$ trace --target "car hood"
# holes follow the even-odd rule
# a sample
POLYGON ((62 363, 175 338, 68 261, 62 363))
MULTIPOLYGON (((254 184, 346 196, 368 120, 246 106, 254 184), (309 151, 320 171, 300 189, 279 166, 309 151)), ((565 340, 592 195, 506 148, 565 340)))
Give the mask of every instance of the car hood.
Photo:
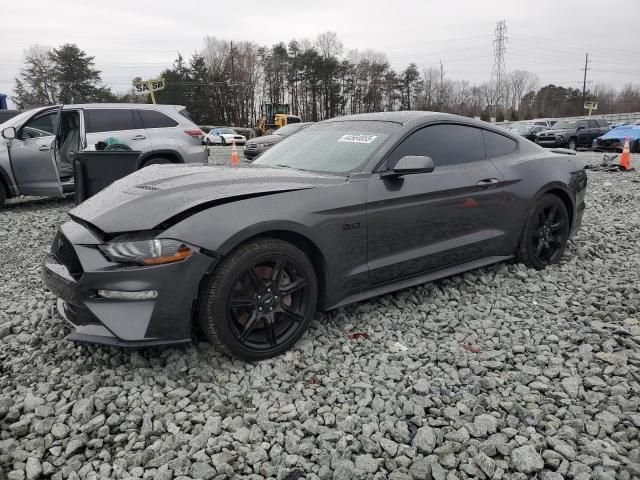
POLYGON ((259 144, 258 145, 269 143, 269 144, 276 143, 286 138, 280 135, 266 135, 268 136, 263 136, 252 139, 247 143, 255 144, 259 144))
POLYGON ((539 132, 540 135, 545 134, 564 134, 568 132, 575 131, 572 129, 549 129, 547 130, 546 130, 539 132))
POLYGON ((194 165, 152 165, 117 181, 70 211, 70 216, 76 220, 89 223, 104 233, 109 234, 153 229, 162 224, 175 223, 176 219, 216 205, 243 199, 289 191, 324 187, 344 183, 347 179, 343 177, 306 172, 290 169, 252 166, 246 167, 237 167, 194 165))

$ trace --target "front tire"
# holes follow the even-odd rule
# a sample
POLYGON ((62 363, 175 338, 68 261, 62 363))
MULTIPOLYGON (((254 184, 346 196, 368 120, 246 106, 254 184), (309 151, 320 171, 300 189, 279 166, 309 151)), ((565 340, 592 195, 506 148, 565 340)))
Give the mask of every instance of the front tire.
POLYGON ((520 239, 516 255, 518 261, 530 267, 540 270, 548 266, 559 262, 566 247, 570 230, 570 221, 566 206, 560 198, 551 194, 546 194, 536 202, 528 217, 520 239))
POLYGON ((568 148, 572 150, 576 150, 577 144, 576 139, 574 138, 570 138, 568 142, 568 148))
POLYGON ((265 359, 279 355, 294 345, 305 332, 315 312, 318 292, 315 270, 306 255, 294 245, 277 239, 261 238, 242 245, 226 257, 207 281, 201 293, 198 308, 198 319, 200 328, 207 339, 225 353, 250 361, 265 359))
POLYGON ((4 186, 0 182, 0 210, 5 204, 7 196, 4 186))
POLYGON ((221 141, 221 145, 223 146, 226 146, 227 143, 225 138, 222 136, 220 137, 221 141))

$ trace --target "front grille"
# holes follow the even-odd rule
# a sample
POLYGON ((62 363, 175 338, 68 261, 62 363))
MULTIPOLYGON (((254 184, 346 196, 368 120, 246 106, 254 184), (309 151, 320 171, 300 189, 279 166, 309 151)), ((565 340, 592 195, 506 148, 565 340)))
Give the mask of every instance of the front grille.
POLYGON ((235 136, 234 139, 240 140, 243 138, 240 136, 235 136))
POLYGON ((71 275, 75 277, 83 273, 83 270, 78 257, 71 243, 59 230, 55 235, 51 249, 52 254, 61 264, 65 266, 71 275))
POLYGON ((255 144, 247 144, 245 148, 247 150, 257 150, 257 145, 255 144))

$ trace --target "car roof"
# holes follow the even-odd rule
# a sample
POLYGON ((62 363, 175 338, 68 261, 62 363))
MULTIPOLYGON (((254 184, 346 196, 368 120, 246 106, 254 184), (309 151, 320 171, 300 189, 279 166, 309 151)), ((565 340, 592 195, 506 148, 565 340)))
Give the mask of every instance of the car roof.
POLYGON ((405 126, 417 126, 429 122, 436 122, 440 121, 451 122, 458 122, 486 129, 505 134, 506 130, 498 125, 468 117, 446 113, 427 111, 397 111, 395 112, 383 112, 359 114, 333 118, 319 123, 326 123, 346 121, 379 121, 396 123, 405 126))
POLYGON ((76 108, 81 109, 85 108, 98 109, 137 109, 180 110, 186 107, 178 105, 160 104, 122 103, 88 103, 86 104, 64 104, 64 108, 76 108))

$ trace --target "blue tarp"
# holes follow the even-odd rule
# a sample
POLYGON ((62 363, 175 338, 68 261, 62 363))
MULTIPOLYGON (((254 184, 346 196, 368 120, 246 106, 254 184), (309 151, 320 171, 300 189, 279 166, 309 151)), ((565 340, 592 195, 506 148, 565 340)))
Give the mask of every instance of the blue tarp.
POLYGON ((640 125, 625 125, 613 129, 598 138, 602 140, 614 139, 623 140, 627 137, 629 137, 630 141, 640 139, 640 125))
POLYGON ((3 94, 0 93, 0 110, 6 110, 8 109, 7 100, 7 95, 3 94))

